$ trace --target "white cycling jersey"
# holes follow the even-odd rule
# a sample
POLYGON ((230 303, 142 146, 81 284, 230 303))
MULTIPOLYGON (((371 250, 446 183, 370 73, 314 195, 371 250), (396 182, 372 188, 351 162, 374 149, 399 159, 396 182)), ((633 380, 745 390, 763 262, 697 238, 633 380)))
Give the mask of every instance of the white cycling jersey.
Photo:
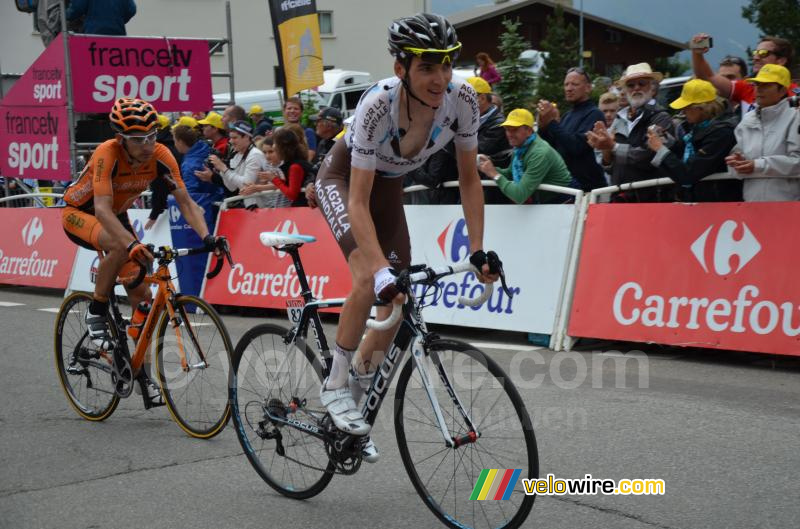
POLYGON ((385 177, 399 177, 419 167, 433 154, 441 149, 453 138, 457 150, 468 150, 477 148, 477 133, 479 125, 479 112, 476 93, 469 83, 455 79, 449 84, 443 102, 436 110, 427 145, 414 158, 406 159, 400 155, 400 136, 398 131, 399 115, 407 110, 400 107, 399 89, 402 84, 400 78, 394 77, 379 81, 364 93, 356 108, 353 121, 345 136, 346 145, 351 149, 351 165, 360 169, 373 170, 385 177))

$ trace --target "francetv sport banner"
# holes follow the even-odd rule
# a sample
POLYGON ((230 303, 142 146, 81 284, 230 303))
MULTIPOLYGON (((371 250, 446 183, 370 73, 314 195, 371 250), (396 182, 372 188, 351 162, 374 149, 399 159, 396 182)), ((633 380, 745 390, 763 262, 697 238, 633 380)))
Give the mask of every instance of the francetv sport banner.
POLYGON ((0 174, 10 177, 62 180, 71 180, 68 119, 66 109, 67 93, 64 60, 63 39, 57 38, 51 44, 15 84, 0 104, 0 174))
POLYGON ((304 89, 313 88, 323 84, 323 61, 318 18, 315 0, 268 0, 279 61, 279 65, 284 73, 284 94, 293 95, 304 89))
POLYGON ((118 97, 134 97, 150 101, 159 112, 210 110, 213 101, 209 50, 207 40, 197 39, 80 36, 73 36, 69 39, 71 61, 73 69, 73 91, 76 112, 107 112, 118 97))
POLYGON ((586 225, 573 305, 568 332, 573 336, 795 355, 800 355, 800 282, 797 278, 797 264, 800 260, 800 248, 793 239, 791 227, 800 224, 800 202, 781 203, 667 204, 602 204, 590 206, 586 225))

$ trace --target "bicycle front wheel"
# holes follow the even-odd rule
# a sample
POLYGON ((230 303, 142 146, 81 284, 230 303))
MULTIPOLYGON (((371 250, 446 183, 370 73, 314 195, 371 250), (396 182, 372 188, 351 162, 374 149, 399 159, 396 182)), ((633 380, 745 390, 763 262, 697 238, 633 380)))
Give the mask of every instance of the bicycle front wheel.
POLYGON ((268 414, 279 415, 296 422, 317 426, 325 411, 319 399, 319 391, 322 381, 322 368, 318 358, 311 349, 303 344, 285 343, 286 329, 276 325, 262 324, 247 331, 237 345, 234 355, 235 384, 231 389, 231 399, 237 436, 251 464, 264 481, 281 494, 296 499, 306 499, 319 493, 327 486, 333 476, 334 466, 329 460, 323 441, 300 430, 271 421, 268 414))
POLYGON ((534 433, 526 407, 513 383, 498 364, 484 353, 466 343, 452 340, 435 340, 427 347, 435 370, 430 374, 438 402, 451 437, 462 443, 458 448, 448 448, 412 357, 408 360, 398 380, 395 405, 395 428, 401 459, 414 486, 424 502, 445 525, 452 528, 516 528, 522 524, 532 509, 535 497, 526 495, 520 478, 538 478, 538 454, 534 433), (479 494, 472 495, 484 469, 498 469, 495 480, 483 480, 487 492, 493 491, 492 498, 485 494, 478 501, 479 494), (445 386, 442 370, 450 382, 453 390, 476 429, 477 438, 470 438, 471 431, 461 411, 445 386), (502 500, 494 501, 507 469, 518 470, 516 484, 511 488, 508 484, 500 491, 502 500), (497 487, 492 487, 493 481, 497 481, 497 487))
MULTIPOLYGON (((92 344, 85 321, 85 315, 92 300, 92 295, 84 292, 75 292, 65 299, 57 315, 54 336, 55 363, 60 383, 70 404, 82 418, 92 421, 101 421, 109 417, 117 407, 120 399, 115 390, 111 377, 112 363, 112 352, 101 349, 92 344)), ((119 343, 115 325, 109 319, 109 330, 115 343, 119 343)))
POLYGON ((163 313, 159 324, 155 360, 157 377, 170 413, 177 424, 189 435, 196 438, 209 439, 222 431, 231 415, 228 399, 228 389, 233 348, 226 328, 214 308, 200 298, 187 295, 179 295, 172 304, 181 321, 179 326, 174 327, 167 312, 163 313))

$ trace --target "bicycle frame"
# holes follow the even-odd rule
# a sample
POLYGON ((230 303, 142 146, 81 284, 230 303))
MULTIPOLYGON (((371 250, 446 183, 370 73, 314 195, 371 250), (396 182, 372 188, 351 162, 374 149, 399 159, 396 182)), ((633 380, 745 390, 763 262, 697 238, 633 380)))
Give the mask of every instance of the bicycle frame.
MULTIPOLYGON (((403 311, 404 316, 387 352, 375 374, 370 387, 365 396, 362 413, 367 424, 374 425, 393 378, 409 347, 424 388, 434 411, 445 444, 449 449, 477 440, 480 434, 453 387, 449 376, 440 362, 435 370, 447 392, 470 428, 470 433, 457 439, 451 436, 434 391, 432 373, 435 369, 426 345, 431 336, 421 316, 421 308, 414 298, 413 293, 409 291, 403 311)), ((322 361, 324 379, 329 373, 331 357, 318 312, 319 308, 339 307, 344 304, 344 299, 315 300, 308 285, 299 255, 299 243, 277 248, 291 255, 302 290, 301 294, 305 302, 298 323, 285 337, 286 344, 293 342, 305 345, 304 337, 311 322, 322 361)), ((292 419, 276 416, 268 412, 271 420, 281 423, 322 439, 324 435, 317 426, 292 419)))
MULTIPOLYGON (((166 308, 173 328, 177 328, 181 323, 187 321, 185 314, 181 317, 177 314, 172 302, 177 293, 168 268, 165 262, 159 262, 157 270, 152 274, 146 275, 142 282, 148 285, 157 284, 157 290, 152 302, 151 308, 141 330, 134 354, 130 359, 132 369, 136 373, 142 367, 159 319, 162 313, 166 308)), ((121 314, 116 296, 113 290, 109 297, 111 309, 118 328, 120 338, 126 336, 125 320, 121 314)), ((200 366, 191 366, 187 364, 184 348, 183 339, 180 332, 176 332, 177 343, 182 369, 188 372, 191 368, 200 366)), ((193 329, 189 325, 185 326, 196 349, 205 363, 202 349, 199 345, 193 329)), ((124 347, 125 352, 130 354, 126 339, 121 339, 119 346, 124 347)))

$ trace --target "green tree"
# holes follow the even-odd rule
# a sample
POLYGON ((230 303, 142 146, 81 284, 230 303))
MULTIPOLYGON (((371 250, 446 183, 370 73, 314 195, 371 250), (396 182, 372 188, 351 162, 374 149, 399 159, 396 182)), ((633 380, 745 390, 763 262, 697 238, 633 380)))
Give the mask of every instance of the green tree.
POLYGON ((499 50, 503 58, 498 64, 498 68, 502 75, 502 79, 495 88, 497 92, 503 99, 503 105, 509 111, 515 108, 530 108, 532 103, 535 81, 533 74, 520 63, 519 56, 523 51, 531 47, 530 43, 524 40, 518 31, 521 23, 518 19, 514 21, 504 18, 502 23, 506 30, 500 36, 499 50))
POLYGON ((547 32, 541 43, 541 49, 549 53, 542 69, 542 75, 537 84, 537 97, 556 102, 563 108, 565 103, 563 89, 564 78, 568 69, 579 64, 579 39, 578 32, 574 25, 565 23, 562 6, 557 5, 553 15, 549 16, 546 22, 547 32))
POLYGON ((686 75, 691 69, 691 62, 680 59, 680 52, 679 52, 669 58, 661 57, 655 59, 652 66, 654 71, 658 71, 664 74, 664 77, 676 77, 686 75))
MULTIPOLYGON (((750 0, 749 4, 742 7, 742 17, 756 25, 763 34, 785 38, 791 42, 796 52, 800 51, 800 0, 750 0)), ((794 73, 798 72, 797 65, 794 73)))

